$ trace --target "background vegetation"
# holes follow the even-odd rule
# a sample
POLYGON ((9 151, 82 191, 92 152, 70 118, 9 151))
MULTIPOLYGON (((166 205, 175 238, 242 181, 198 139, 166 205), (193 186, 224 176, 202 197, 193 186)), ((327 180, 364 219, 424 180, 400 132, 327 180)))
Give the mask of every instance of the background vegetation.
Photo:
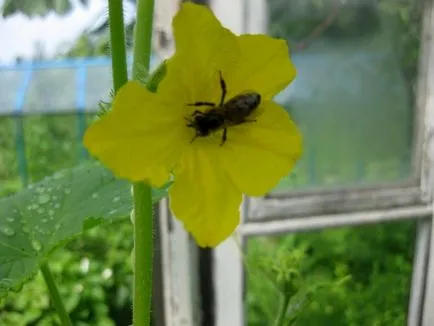
MULTIPOLYGON (((331 230, 272 238, 250 239, 248 245, 248 291, 246 301, 248 326, 270 325, 278 310, 278 297, 290 291, 294 296, 288 316, 288 325, 315 326, 329 325, 344 326, 405 326, 411 275, 415 225, 411 222, 398 223, 331 230)), ((280 189, 317 184, 323 185, 362 182, 366 180, 396 180, 407 173, 402 164, 408 157, 408 143, 411 139, 411 110, 419 49, 420 20, 423 1, 370 0, 341 2, 316 0, 270 0, 270 34, 288 39, 294 54, 299 56, 300 65, 325 64, 324 58, 335 48, 338 53, 345 46, 350 47, 348 54, 357 54, 360 48, 373 43, 367 42, 392 26, 394 33, 388 36, 397 63, 399 80, 392 78, 392 83, 403 81, 409 96, 395 129, 382 122, 372 138, 362 140, 364 147, 387 136, 386 144, 396 144, 386 157, 375 152, 366 154, 357 147, 356 161, 347 158, 355 154, 336 144, 335 139, 343 134, 331 134, 336 128, 336 115, 346 124, 344 112, 351 110, 357 112, 356 121, 368 116, 362 127, 371 127, 381 118, 365 107, 342 107, 342 111, 326 111, 335 105, 319 101, 317 94, 311 94, 306 102, 283 100, 287 108, 300 123, 309 137, 307 155, 296 174, 282 183, 280 189), (357 160, 367 163, 373 157, 378 160, 355 176, 353 170, 357 171, 357 160), (303 63, 314 54, 317 59, 303 63), (307 113, 308 107, 317 109, 307 113)), ((129 325, 131 312, 131 272, 129 261, 132 244, 131 224, 127 221, 107 228, 91 230, 82 238, 57 251, 51 265, 75 325, 129 325)), ((77 121, 75 116, 37 116, 24 119, 26 147, 30 181, 36 181, 62 168, 78 164, 80 146, 77 142, 77 121)), ((57 321, 42 279, 39 274, 34 280, 25 285, 22 292, 10 295, 0 306, 0 325, 56 325, 57 321)), ((2 118, 0 120, 0 194, 4 195, 19 190, 21 186, 17 165, 14 118, 2 118)), ((86 32, 68 52, 66 56, 85 56, 106 54, 108 42, 104 29, 99 29, 94 33, 86 32)), ((6 1, 11 11, 21 10, 32 13, 30 6, 25 9, 11 6, 27 2, 6 1)), ((351 101, 357 101, 358 94, 364 97, 363 85, 356 89, 351 101)), ((327 76, 316 74, 322 86, 331 81, 327 76)), ((364 72, 350 68, 348 80, 364 72)), ((40 1, 45 7, 39 11, 44 13, 51 1, 40 1)), ((375 78, 388 75, 388 71, 378 71, 375 78)), ((354 124, 346 129, 347 136, 354 132, 354 124)), ((373 65, 368 55, 365 66, 373 65)), ((339 75, 341 85, 348 81, 339 75)), ((31 0, 32 8, 41 8, 31 0)), ((61 0, 62 6, 69 2, 61 0)))

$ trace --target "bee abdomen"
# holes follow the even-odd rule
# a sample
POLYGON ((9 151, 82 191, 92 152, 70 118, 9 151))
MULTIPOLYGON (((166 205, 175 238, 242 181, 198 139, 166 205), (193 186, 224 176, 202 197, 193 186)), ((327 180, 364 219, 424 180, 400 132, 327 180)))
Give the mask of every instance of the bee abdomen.
POLYGON ((246 93, 236 96, 223 105, 226 112, 227 118, 234 124, 240 123, 244 121, 251 114, 257 109, 259 105, 261 100, 261 96, 257 93, 252 92, 250 93, 246 93))

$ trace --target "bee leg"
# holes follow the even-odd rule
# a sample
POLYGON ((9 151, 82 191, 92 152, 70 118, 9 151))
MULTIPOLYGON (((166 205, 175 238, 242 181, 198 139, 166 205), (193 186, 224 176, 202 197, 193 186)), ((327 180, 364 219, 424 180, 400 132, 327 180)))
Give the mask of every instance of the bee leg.
POLYGON ((225 143, 227 139, 227 128, 224 128, 222 137, 222 141, 220 145, 221 146, 223 146, 224 142, 225 143))
POLYGON ((194 142, 193 141, 199 136, 197 134, 191 139, 190 144, 194 142))
POLYGON ((187 104, 189 106, 204 106, 215 107, 215 104, 211 102, 202 102, 200 101, 198 102, 187 104))
POLYGON ((224 102, 226 95, 227 91, 226 84, 225 80, 223 79, 221 71, 219 70, 220 85, 222 92, 220 103, 220 107, 221 106, 225 103, 224 102))

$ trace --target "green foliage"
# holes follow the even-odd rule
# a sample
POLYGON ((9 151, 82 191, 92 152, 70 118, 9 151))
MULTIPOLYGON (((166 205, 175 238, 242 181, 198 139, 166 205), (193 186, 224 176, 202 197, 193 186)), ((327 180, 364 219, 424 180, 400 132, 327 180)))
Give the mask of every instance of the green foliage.
POLYGON ((353 228, 346 228, 286 236, 277 238, 256 238, 248 241, 249 262, 257 260, 256 264, 248 263, 248 278, 247 313, 249 326, 269 325, 276 315, 278 303, 276 298, 287 290, 291 295, 293 308, 288 311, 288 325, 313 326, 331 325, 342 326, 374 325, 379 326, 402 326, 406 324, 406 313, 408 306, 412 266, 414 224, 403 222, 353 228))
POLYGON ((247 297, 248 315, 248 326, 265 325, 269 324, 281 314, 285 325, 297 325, 297 321, 306 309, 312 299, 335 291, 342 286, 348 279, 347 275, 332 276, 319 270, 313 270, 310 265, 309 257, 306 253, 307 247, 303 245, 297 246, 293 243, 289 244, 288 239, 291 243, 294 238, 286 238, 283 243, 277 246, 265 239, 258 239, 249 243, 249 252, 247 258, 247 264, 249 292, 247 297))
MULTIPOLYGON (((21 118, 23 122, 25 149, 25 154, 27 158, 27 168, 29 176, 29 183, 33 183, 62 169, 72 167, 79 162, 79 154, 82 148, 78 140, 78 116, 68 115, 66 116, 31 116, 21 118)), ((18 170, 18 155, 15 141, 17 122, 20 118, 2 117, 0 120, 0 195, 4 195, 12 193, 20 189, 21 185, 20 176, 18 170)))
MULTIPOLYGON (((0 198, 0 209, 1 213, 0 228, 0 295, 11 289, 19 289, 25 281, 35 273, 38 267, 52 250, 86 230, 99 224, 117 219, 128 217, 132 207, 130 192, 130 184, 126 181, 117 179, 107 170, 96 163, 86 163, 75 168, 57 173, 11 196, 0 198)), ((154 201, 158 200, 166 194, 165 188, 154 192, 154 201)))
POLYGON ((74 44, 63 56, 75 58, 78 57, 90 57, 105 56, 110 54, 109 41, 110 43, 109 35, 108 33, 102 37, 94 37, 90 32, 85 32, 76 40, 75 40, 74 44))
MULTIPOLYGON (((5 0, 1 9, 3 18, 14 14, 21 13, 31 17, 34 16, 44 16, 50 12, 50 11, 54 11, 58 14, 65 14, 69 13, 72 8, 73 0, 5 0)), ((89 0, 79 0, 80 3, 84 5, 88 5, 89 0)))
POLYGON ((72 170, 61 172, 11 196, 0 199, 1 220, 0 225, 0 274, 2 295, 10 289, 17 289, 34 273, 41 262, 58 244, 81 232, 87 219, 98 219, 110 216, 116 218, 127 216, 132 207, 128 195, 128 184, 118 181, 107 171, 96 165, 84 165, 72 170), (122 205, 118 211, 119 201, 122 205))
MULTIPOLYGON (((48 261, 55 276, 62 296, 67 302, 67 309, 71 316, 74 325, 130 325, 131 292, 131 271, 129 260, 133 242, 131 223, 128 221, 89 230, 62 248, 50 252, 48 261), (81 266, 84 258, 89 258, 90 266, 88 273, 82 272, 81 266), (112 277, 104 278, 110 270, 112 277)), ((79 160, 80 146, 77 142, 77 118, 72 116, 24 117, 25 138, 30 180, 36 182, 46 175, 50 175, 61 168, 74 166, 79 160)), ((50 304, 49 296, 40 273, 23 286, 23 290, 18 293, 10 292, 8 296, 0 301, 0 325, 56 325, 56 313, 50 304)), ((17 155, 14 139, 15 123, 13 118, 0 118, 0 193, 11 194, 20 189, 21 185, 17 169, 17 155)), ((130 201, 129 185, 124 185, 121 196, 125 200, 130 201)), ((100 207, 113 203, 116 197, 114 192, 100 207)), ((93 218, 84 228, 94 226, 102 220, 93 218)), ((43 218, 28 221, 38 227, 43 224, 43 218)), ((23 195, 18 193, 10 197, 0 198, 0 202, 23 195)), ((0 225, 9 221, 1 216, 0 225)), ((77 221, 76 227, 81 231, 81 222, 77 221)), ((38 256, 38 261, 43 259, 43 254, 38 256)), ((10 285, 7 279, 2 285, 10 285)), ((49 251, 47 246, 44 254, 49 251)), ((83 185, 89 180, 85 179, 83 185)), ((130 213, 125 209, 126 215, 130 213)))
MULTIPOLYGON (((133 247, 132 226, 129 221, 119 221, 101 228, 95 228, 86 232, 79 238, 72 241, 64 248, 53 252, 49 264, 74 325, 87 326, 129 326, 131 321, 132 277, 132 269, 128 258, 133 247)), ((0 303, 0 325, 38 325, 47 326, 60 325, 55 311, 50 304, 50 300, 43 277, 39 272, 32 281, 24 285, 22 291, 18 293, 10 293, 7 298, 0 303)))
POLYGON ((14 138, 14 126, 12 118, 8 118, 2 117, 0 120, 0 196, 6 194, 11 193, 19 189, 21 186, 17 169, 17 156, 15 148, 14 138))
MULTIPOLYGON (((84 236, 72 241, 66 249, 62 248, 51 253, 49 262, 55 275, 59 277, 60 289, 63 298, 71 296, 79 303, 75 306, 68 304, 68 309, 72 314, 74 325, 86 325, 81 322, 88 320, 88 325, 124 325, 115 318, 124 319, 127 326, 130 319, 120 315, 129 313, 129 284, 125 285, 130 277, 130 270, 125 257, 129 257, 132 247, 129 243, 131 236, 131 224, 127 221, 120 228, 118 222, 116 227, 107 226, 86 232, 84 236), (76 267, 89 251, 94 252, 95 264, 99 269, 89 271, 89 281, 76 267), (106 286, 107 281, 101 278, 102 268, 113 269, 113 286, 106 286), (76 293, 77 284, 85 289, 76 293), (104 323, 107 318, 117 322, 104 323), (113 256, 117 257, 115 261, 106 259, 113 256), (123 267, 118 267, 121 260, 123 267), (101 284, 97 287, 98 278, 101 284), (106 302, 106 298, 110 298, 110 302, 106 302), (95 294, 91 291, 95 287, 95 294)), ((25 140, 30 182, 35 182, 63 168, 71 167, 79 163, 79 154, 81 147, 77 140, 77 116, 34 116, 24 118, 25 140)), ((10 292, 7 298, 0 301, 0 325, 54 325, 53 319, 56 314, 49 304, 48 293, 41 275, 37 274, 35 278, 26 283, 21 293, 10 292)), ((0 122, 0 195, 13 194, 22 187, 17 167, 17 153, 15 141, 15 119, 1 117, 0 122)), ((122 195, 129 197, 129 186, 122 195)), ((8 221, 2 214, 0 224, 8 221)), ((42 222, 35 219, 30 222, 37 224, 42 222)), ((108 201, 113 201, 113 197, 108 201)))

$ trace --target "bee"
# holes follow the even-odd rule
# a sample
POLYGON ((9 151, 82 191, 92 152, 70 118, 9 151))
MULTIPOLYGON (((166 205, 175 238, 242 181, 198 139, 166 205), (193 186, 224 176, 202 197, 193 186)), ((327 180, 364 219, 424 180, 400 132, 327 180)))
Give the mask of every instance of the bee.
POLYGON ((261 100, 260 94, 253 92, 248 92, 240 94, 232 98, 225 103, 226 94, 227 92, 226 83, 222 76, 221 70, 219 72, 220 85, 222 92, 219 105, 211 102, 197 102, 187 105, 197 107, 204 106, 209 108, 204 111, 195 110, 189 118, 185 118, 188 122, 187 127, 195 129, 196 133, 194 137, 191 141, 192 142, 198 137, 205 137, 219 130, 223 129, 222 140, 220 146, 222 146, 227 141, 227 131, 228 127, 238 125, 249 122, 255 122, 256 120, 247 118, 259 107, 261 100))

